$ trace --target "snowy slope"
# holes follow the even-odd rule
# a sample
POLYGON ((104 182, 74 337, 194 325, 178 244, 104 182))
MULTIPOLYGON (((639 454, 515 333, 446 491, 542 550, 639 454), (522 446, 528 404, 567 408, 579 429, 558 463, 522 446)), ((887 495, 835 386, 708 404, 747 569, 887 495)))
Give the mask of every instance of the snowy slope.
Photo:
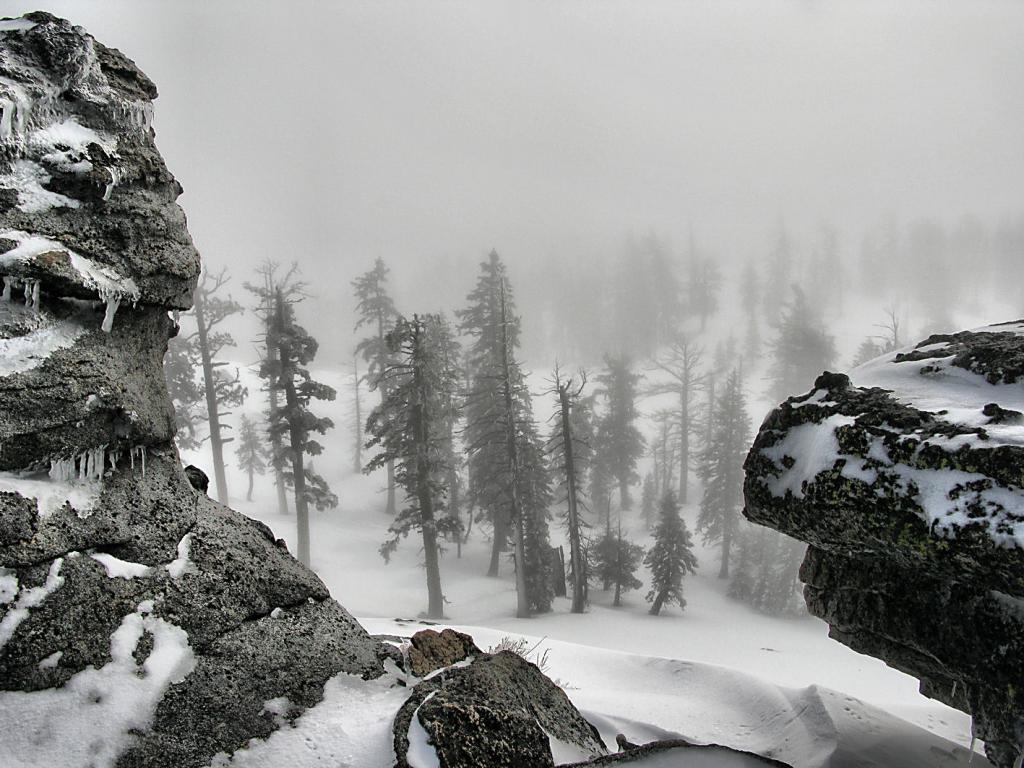
MULTIPOLYGON (((499 579, 485 577, 490 542, 476 525, 460 559, 452 546, 442 560, 442 581, 450 620, 486 648, 504 635, 544 638, 552 660, 551 676, 567 682, 571 698, 600 726, 613 744, 614 730, 624 731, 641 741, 677 735, 765 752, 773 749, 811 761, 794 765, 861 765, 848 755, 864 753, 867 765, 943 765, 947 754, 965 755, 970 739, 970 717, 918 694, 916 680, 827 638, 827 625, 815 618, 779 619, 765 616, 725 597, 727 584, 717 579, 717 551, 698 550, 702 568, 686 582, 687 609, 649 617, 643 589, 625 594, 623 607, 611 608, 611 596, 594 589, 587 614, 570 615, 568 600, 556 599, 553 613, 529 619, 515 619, 514 583, 507 563, 499 579), (919 762, 904 762, 902 750, 919 762)), ((376 553, 390 521, 383 513, 382 477, 356 475, 351 467, 350 406, 344 371, 327 370, 322 379, 339 389, 338 401, 319 404, 317 412, 334 418, 337 428, 325 438, 325 454, 314 461, 341 499, 338 510, 312 514, 312 564, 335 597, 372 631, 397 635, 417 627, 394 625, 393 618, 415 619, 427 603, 419 545, 415 537, 403 542, 389 565, 376 553)), ((270 477, 257 477, 253 503, 242 499, 247 482, 228 455, 232 507, 265 522, 295 550, 295 517, 278 514, 270 477)), ((244 411, 259 416, 259 380, 244 367, 240 372, 252 395, 244 411)), ((381 692, 378 704, 362 703, 357 717, 375 706, 397 709, 389 694, 381 692)), ((349 710, 338 709, 334 716, 316 712, 323 730, 349 710)), ((364 746, 348 741, 335 749, 365 756, 364 746)), ((183 458, 209 469, 209 458, 201 452, 183 458)), ((295 744, 308 744, 299 733, 286 732, 270 739, 296 739, 295 744)), ((695 507, 684 509, 692 528, 695 507)), ((631 534, 643 544, 644 532, 635 528, 631 534)), ((376 396, 365 392, 364 409, 376 396)), ((273 765, 269 762, 235 763, 241 765, 273 765)))
MULTIPOLYGON (((712 743, 772 757, 801 768, 892 768, 926 768, 967 765, 969 754, 965 747, 952 744, 864 702, 819 685, 800 689, 783 688, 723 667, 599 649, 566 642, 530 637, 536 655, 546 651, 547 672, 566 687, 571 699, 598 728, 609 749, 615 752, 615 735, 622 732, 633 744, 668 738, 684 738, 695 743, 712 743)), ((264 741, 254 740, 246 750, 214 761, 212 765, 264 768, 286 764, 298 768, 328 764, 366 768, 386 768, 392 764, 390 720, 409 692, 389 678, 366 684, 341 675, 328 684, 325 701, 264 741)), ((712 766, 763 767, 763 763, 729 753, 694 753, 685 765, 697 768, 712 766)), ((367 618, 363 623, 371 633, 405 638, 424 626, 417 622, 367 618)), ((482 647, 499 643, 503 632, 459 625, 458 630, 471 632, 482 647)), ((679 765, 678 758, 652 756, 636 764, 646 766, 679 765)), ((571 750, 560 751, 559 765, 578 758, 571 750)), ((973 765, 986 765, 979 756, 973 765)))

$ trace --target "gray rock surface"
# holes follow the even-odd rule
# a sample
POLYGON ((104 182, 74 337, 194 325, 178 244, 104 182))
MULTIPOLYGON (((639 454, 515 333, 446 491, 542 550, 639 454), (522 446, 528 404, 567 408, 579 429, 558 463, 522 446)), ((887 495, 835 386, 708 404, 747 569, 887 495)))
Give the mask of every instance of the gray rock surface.
POLYGON ((801 573, 809 610, 829 623, 831 637, 919 678, 922 692, 969 713, 993 765, 1011 767, 1024 750, 1024 424, 1019 416, 1023 399, 1024 323, 1016 322, 958 334, 931 337, 912 348, 880 358, 846 374, 822 374, 809 394, 788 399, 766 418, 746 461, 745 516, 809 543, 801 573))
POLYGON ((207 765, 215 754, 231 752, 281 726, 266 703, 286 700, 290 719, 321 700, 325 681, 339 673, 380 676, 382 648, 330 597, 320 579, 292 558, 266 527, 217 504, 191 486, 174 448, 172 415, 161 363, 173 325, 167 311, 189 306, 200 263, 175 200, 181 190, 156 150, 150 121, 155 88, 130 60, 63 20, 38 12, 0 29, 0 273, 7 289, 0 301, 0 710, 19 718, 0 732, 0 762, 29 748, 39 761, 49 748, 91 755, 96 764, 178 768, 207 765))
POLYGON ((596 729, 586 721, 561 689, 541 673, 537 667, 511 651, 503 651, 496 654, 480 654, 467 666, 448 668, 419 683, 396 717, 394 724, 394 744, 398 768, 408 768, 409 735, 411 726, 422 728, 437 754, 441 768, 546 768, 554 765, 548 736, 576 747, 585 754, 602 755, 606 750, 596 729))

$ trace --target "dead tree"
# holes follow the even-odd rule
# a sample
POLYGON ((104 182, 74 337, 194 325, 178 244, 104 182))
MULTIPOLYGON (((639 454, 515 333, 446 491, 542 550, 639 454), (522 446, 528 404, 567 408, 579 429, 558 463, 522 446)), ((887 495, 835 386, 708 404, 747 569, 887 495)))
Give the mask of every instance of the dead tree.
POLYGON ((686 503, 691 450, 690 437, 696 432, 697 424, 693 416, 695 395, 705 385, 706 377, 700 372, 703 356, 703 348, 681 334, 670 345, 666 352, 652 361, 653 366, 667 374, 670 380, 650 387, 647 394, 653 395, 670 393, 677 397, 679 482, 679 503, 686 503))

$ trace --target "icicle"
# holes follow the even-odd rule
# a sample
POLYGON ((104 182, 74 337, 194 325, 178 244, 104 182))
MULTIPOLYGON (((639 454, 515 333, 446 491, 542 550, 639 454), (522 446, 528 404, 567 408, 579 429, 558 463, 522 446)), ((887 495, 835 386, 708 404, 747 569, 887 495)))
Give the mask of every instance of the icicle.
POLYGON ((31 306, 32 284, 31 286, 32 280, 26 279, 23 284, 23 293, 26 306, 31 306))
POLYGON ((121 298, 119 295, 110 295, 105 299, 106 307, 104 319, 101 327, 104 332, 109 333, 111 332, 115 316, 120 304, 121 298))
POLYGON ((135 464, 135 448, 130 446, 128 450, 130 461, 130 468, 132 472, 134 472, 135 464))
POLYGON ((11 290, 16 278, 9 276, 3 276, 3 291, 0 297, 4 302, 11 302, 11 290))
POLYGON ((136 452, 138 453, 140 464, 142 477, 145 478, 146 448, 143 446, 130 448, 131 467, 134 472, 136 452))
POLYGON ((117 462, 119 454, 117 451, 111 451, 108 455, 112 470, 116 471, 117 466, 117 462))
POLYGON ((103 197, 103 201, 109 201, 112 194, 113 190, 120 180, 120 173, 118 168, 112 166, 107 169, 111 175, 111 181, 107 183, 103 197))
POLYGON ((31 305, 31 309, 38 311, 40 307, 40 299, 41 281, 38 280, 33 281, 31 305))

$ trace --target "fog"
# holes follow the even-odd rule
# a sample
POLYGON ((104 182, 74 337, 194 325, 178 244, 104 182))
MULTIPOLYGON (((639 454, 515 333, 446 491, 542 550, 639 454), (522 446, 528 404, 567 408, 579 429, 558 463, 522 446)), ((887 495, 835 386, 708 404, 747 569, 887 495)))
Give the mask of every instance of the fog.
MULTIPOLYGON (((4 2, 6 15, 44 8, 73 20, 135 60, 160 88, 155 124, 159 147, 186 190, 181 199, 195 240, 210 268, 228 267, 240 284, 261 260, 298 261, 313 290, 305 322, 332 335, 321 353, 333 362, 348 359, 352 321, 350 280, 380 255, 391 267, 394 288, 402 311, 453 309, 471 288, 478 262, 493 246, 509 264, 527 331, 526 355, 549 360, 560 351, 543 347, 530 297, 549 284, 552 264, 563 277, 622 259, 629 238, 658 237, 684 280, 689 238, 721 261, 728 282, 749 258, 763 263, 783 226, 793 239, 796 264, 809 257, 823 225, 836 227, 841 256, 853 269, 868 233, 888 221, 905 241, 913 224, 927 218, 949 232, 973 215, 986 239, 1024 211, 1024 8, 1018 3, 860 3, 788 2, 744 3, 365 3, 127 0, 4 2)), ((914 280, 914 265, 899 274, 880 273, 877 295, 899 296, 894 280, 914 280)), ((961 254, 950 251, 946 271, 967 267, 961 254)), ((986 282, 972 300, 985 306, 986 282)))

